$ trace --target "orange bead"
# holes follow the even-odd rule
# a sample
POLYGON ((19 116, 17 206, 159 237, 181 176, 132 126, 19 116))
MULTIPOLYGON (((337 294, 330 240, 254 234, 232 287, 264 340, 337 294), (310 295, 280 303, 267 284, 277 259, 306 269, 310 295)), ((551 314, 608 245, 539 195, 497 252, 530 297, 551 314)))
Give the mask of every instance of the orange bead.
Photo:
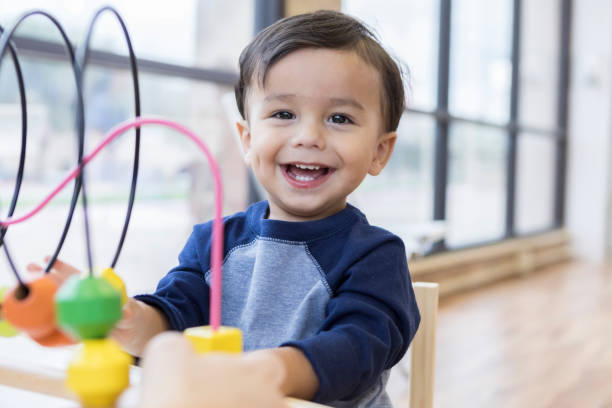
POLYGON ((36 342, 43 346, 48 347, 58 347, 76 344, 78 342, 73 339, 56 328, 54 331, 47 336, 39 338, 33 338, 36 342))
POLYGON ((27 290, 20 286, 16 287, 6 295, 3 305, 3 311, 6 319, 14 326, 22 331, 26 332, 30 337, 42 345, 49 346, 57 346, 75 343, 57 329, 54 304, 54 296, 58 289, 56 282, 47 275, 42 277, 31 282, 27 283, 27 290))

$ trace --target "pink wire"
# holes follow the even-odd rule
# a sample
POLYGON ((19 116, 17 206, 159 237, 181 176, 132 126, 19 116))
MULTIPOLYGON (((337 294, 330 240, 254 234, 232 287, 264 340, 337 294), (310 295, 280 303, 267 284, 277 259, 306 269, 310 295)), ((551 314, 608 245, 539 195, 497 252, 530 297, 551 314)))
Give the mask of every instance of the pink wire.
MULTIPOLYGON (((83 158, 83 166, 88 163, 105 147, 118 136, 133 128, 145 125, 161 125, 175 130, 187 136, 194 141, 207 157, 214 180, 215 206, 215 215, 213 223, 211 261, 212 280, 210 302, 210 324, 215 331, 219 328, 221 318, 221 280, 222 274, 221 270, 223 243, 222 198, 222 187, 220 173, 216 161, 206 146, 195 134, 185 127, 169 120, 158 118, 140 118, 122 122, 108 133, 103 141, 88 155, 83 158)), ((81 168, 77 167, 38 205, 34 209, 19 218, 14 216, 0 223, 3 227, 21 223, 32 217, 45 207, 65 186, 79 174, 81 168)))

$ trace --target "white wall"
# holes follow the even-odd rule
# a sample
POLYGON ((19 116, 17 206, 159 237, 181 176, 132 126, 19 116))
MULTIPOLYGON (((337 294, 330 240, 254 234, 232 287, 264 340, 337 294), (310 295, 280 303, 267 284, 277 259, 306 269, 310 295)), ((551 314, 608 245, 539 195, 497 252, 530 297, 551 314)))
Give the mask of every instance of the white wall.
POLYGON ((572 49, 569 116, 569 134, 566 224, 573 237, 576 254, 581 258, 593 261, 603 261, 608 254, 611 216, 610 161, 611 152, 610 143, 611 132, 612 72, 611 62, 612 52, 612 3, 608 0, 580 0, 574 2, 572 36, 572 49))

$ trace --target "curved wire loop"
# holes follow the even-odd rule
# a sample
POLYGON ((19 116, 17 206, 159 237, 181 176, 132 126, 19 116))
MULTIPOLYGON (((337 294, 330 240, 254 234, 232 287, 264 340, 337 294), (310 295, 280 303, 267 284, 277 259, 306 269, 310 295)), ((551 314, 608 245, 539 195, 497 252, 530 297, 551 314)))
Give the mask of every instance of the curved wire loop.
MULTIPOLYGON (((87 249, 87 256, 90 273, 93 273, 93 265, 90 232, 87 208, 87 195, 85 189, 84 169, 82 165, 82 160, 84 148, 85 116, 83 92, 83 75, 89 52, 89 44, 98 18, 105 12, 110 12, 118 21, 122 30, 128 48, 132 77, 134 85, 134 94, 135 116, 139 117, 141 113, 140 94, 137 66, 137 62, 130 37, 125 23, 119 13, 114 8, 107 6, 98 10, 93 17, 82 45, 76 54, 61 24, 50 14, 41 10, 35 10, 22 15, 2 37, 0 43, 0 59, 4 54, 8 43, 16 63, 20 85, 22 113, 22 151, 16 186, 8 216, 12 215, 16 206, 19 189, 22 183, 25 158, 25 142, 27 131, 25 125, 26 105, 23 78, 10 40, 21 23, 32 16, 39 15, 45 17, 51 21, 59 31, 69 55, 73 70, 77 92, 77 112, 76 125, 78 140, 78 161, 80 169, 80 174, 75 180, 75 184, 65 225, 58 244, 45 268, 45 274, 50 271, 61 251, 68 233, 81 189, 83 190, 82 201, 87 249)), ((119 242, 111 263, 111 267, 115 267, 123 246, 127 232, 135 198, 139 165, 140 147, 140 128, 136 128, 136 132, 133 170, 127 211, 119 242)), ((0 246, 6 231, 6 226, 0 230, 0 246)), ((21 282, 18 273, 17 278, 21 282)))
MULTIPOLYGON (((0 38, 0 60, 5 54, 7 47, 17 28, 27 19, 38 15, 48 19, 56 28, 61 36, 68 54, 73 71, 76 88, 77 106, 77 112, 78 118, 76 125, 78 145, 77 154, 79 165, 80 167, 82 161, 84 146, 84 114, 83 95, 81 87, 81 76, 78 64, 76 63, 74 50, 64 29, 57 19, 50 14, 42 10, 34 10, 24 14, 8 29, 4 32, 0 38)), ((82 169, 75 181, 69 210, 64 228, 58 244, 45 269, 45 272, 49 272, 60 252, 67 236, 77 203, 82 184, 83 173, 82 169)), ((89 246, 90 241, 87 226, 86 229, 86 240, 89 246)))
MULTIPOLYGON (((17 78, 20 99, 21 115, 21 140, 20 155, 14 190, 12 196, 7 213, 7 218, 10 218, 14 213, 17 204, 20 191, 23 180, 25 166, 27 137, 27 102, 23 74, 17 53, 13 44, 9 42, 8 45, 14 65, 17 78)), ((5 242, 5 237, 9 227, 0 227, 0 247, 4 246, 5 253, 12 271, 20 285, 25 286, 16 268, 5 242)), ((0 38, 4 32, 4 28, 0 25, 0 38)))
MULTIPOLYGON (((81 72, 81 80, 83 80, 86 65, 89 53, 89 48, 90 42, 94 29, 99 17, 106 12, 110 12, 117 20, 122 30, 128 50, 132 80, 134 88, 134 97, 135 117, 141 117, 141 112, 140 95, 137 65, 137 61, 126 25, 124 21, 116 9, 109 6, 105 6, 96 11, 91 21, 83 43, 77 49, 76 60, 81 72)), ((141 128, 137 127, 135 130, 135 141, 133 167, 128 206, 125 219, 117 247, 111 263, 111 267, 115 268, 124 243, 132 213, 136 193, 139 164, 141 128)))

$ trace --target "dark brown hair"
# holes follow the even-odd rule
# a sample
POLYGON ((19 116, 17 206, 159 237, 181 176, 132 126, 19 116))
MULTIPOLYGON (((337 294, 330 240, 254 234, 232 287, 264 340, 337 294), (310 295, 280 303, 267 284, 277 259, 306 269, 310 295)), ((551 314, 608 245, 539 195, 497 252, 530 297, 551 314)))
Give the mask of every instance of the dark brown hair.
POLYGON ((374 67, 380 73, 383 86, 382 103, 385 131, 395 131, 404 109, 405 101, 403 77, 400 65, 387 53, 371 30, 354 18, 339 12, 322 10, 312 13, 298 15, 282 19, 258 33, 254 40, 244 49, 239 58, 240 76, 235 86, 236 101, 241 115, 245 118, 245 101, 249 85, 256 75, 259 82, 263 87, 268 72, 272 65, 293 51, 305 48, 322 48, 354 51, 367 63, 374 67))

